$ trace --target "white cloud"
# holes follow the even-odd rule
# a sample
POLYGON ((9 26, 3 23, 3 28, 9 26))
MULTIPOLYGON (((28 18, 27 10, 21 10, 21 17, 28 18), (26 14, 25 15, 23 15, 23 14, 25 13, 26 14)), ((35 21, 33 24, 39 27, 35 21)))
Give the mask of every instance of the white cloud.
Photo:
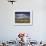
POLYGON ((28 18, 30 17, 26 15, 28 14, 16 14, 16 17, 17 19, 22 18, 28 18))

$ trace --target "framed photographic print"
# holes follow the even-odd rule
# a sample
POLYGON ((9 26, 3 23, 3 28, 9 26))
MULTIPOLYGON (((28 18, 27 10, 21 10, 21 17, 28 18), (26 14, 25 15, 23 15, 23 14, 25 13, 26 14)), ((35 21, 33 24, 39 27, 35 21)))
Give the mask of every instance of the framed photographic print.
POLYGON ((32 25, 32 11, 30 10, 16 10, 15 15, 15 25, 32 25))

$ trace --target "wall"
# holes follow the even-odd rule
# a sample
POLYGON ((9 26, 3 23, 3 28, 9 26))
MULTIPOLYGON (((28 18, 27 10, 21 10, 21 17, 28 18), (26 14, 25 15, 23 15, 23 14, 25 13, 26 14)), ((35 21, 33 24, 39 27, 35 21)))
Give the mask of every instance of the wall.
POLYGON ((13 4, 13 5, 9 2, 6 0, 0 0, 0 40, 12 40, 10 39, 14 40, 17 36, 18 32, 23 32, 21 31, 26 32, 30 34, 31 34, 31 38, 34 40, 41 41, 39 40, 44 40, 42 41, 46 40, 46 20, 45 22, 46 18, 46 0, 17 0, 16 3, 13 4), (33 12, 33 25, 31 26, 16 26, 12 23, 14 23, 14 19, 15 13, 14 15, 15 10, 17 10, 18 9, 29 9, 30 11, 30 8, 33 12))

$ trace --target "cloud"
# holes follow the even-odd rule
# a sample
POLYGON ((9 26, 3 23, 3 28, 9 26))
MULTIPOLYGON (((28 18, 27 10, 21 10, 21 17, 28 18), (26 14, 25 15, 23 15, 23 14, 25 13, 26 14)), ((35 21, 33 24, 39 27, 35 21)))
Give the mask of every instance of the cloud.
POLYGON ((27 15, 29 14, 16 14, 16 18, 18 19, 23 18, 28 18, 31 17, 27 15))

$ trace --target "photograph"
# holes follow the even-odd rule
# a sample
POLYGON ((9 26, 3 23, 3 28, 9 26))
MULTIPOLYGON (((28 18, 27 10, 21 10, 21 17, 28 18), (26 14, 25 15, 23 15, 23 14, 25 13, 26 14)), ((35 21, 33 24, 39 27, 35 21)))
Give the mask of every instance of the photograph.
POLYGON ((15 12, 16 16, 15 14, 15 23, 30 23, 30 12, 15 12))
POLYGON ((26 10, 16 10, 15 15, 15 24, 18 25, 32 25, 32 11, 26 10))

